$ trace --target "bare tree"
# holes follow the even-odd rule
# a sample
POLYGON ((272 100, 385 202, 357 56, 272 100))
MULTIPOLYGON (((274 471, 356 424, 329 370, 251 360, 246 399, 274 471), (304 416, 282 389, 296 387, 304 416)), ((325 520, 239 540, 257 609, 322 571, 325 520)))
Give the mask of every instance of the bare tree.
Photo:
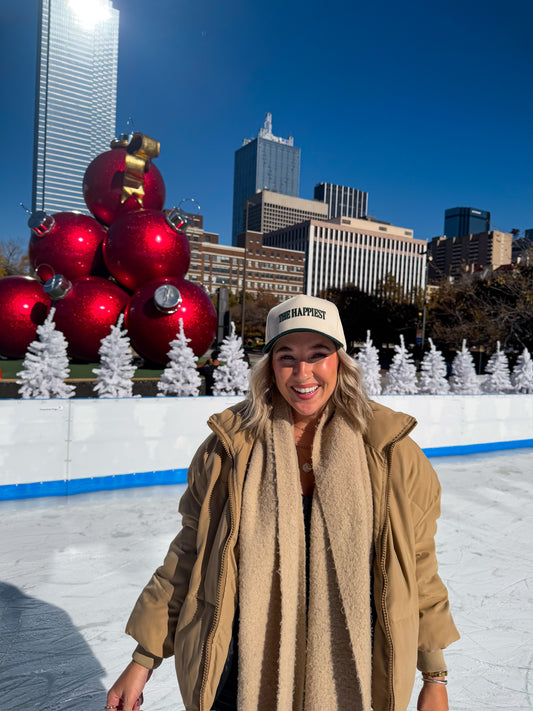
POLYGON ((29 261, 28 256, 24 249, 14 240, 0 241, 0 277, 16 275, 27 275, 29 272, 29 261))

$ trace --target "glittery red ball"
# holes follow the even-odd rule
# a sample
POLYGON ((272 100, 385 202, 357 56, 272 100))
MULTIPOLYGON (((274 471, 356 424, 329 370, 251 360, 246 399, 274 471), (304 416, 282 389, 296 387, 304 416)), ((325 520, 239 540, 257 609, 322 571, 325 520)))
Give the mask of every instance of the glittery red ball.
POLYGON ((132 290, 136 289, 153 278, 167 276, 185 277, 190 263, 190 246, 187 236, 168 221, 163 212, 154 210, 143 210, 123 215, 112 224, 104 241, 103 250, 106 265, 112 275, 123 285, 132 290))
POLYGON ((70 280, 93 274, 101 274, 105 269, 102 254, 102 244, 107 230, 91 216, 68 212, 52 213, 53 224, 51 228, 46 230, 41 236, 32 229, 29 245, 29 260, 34 271, 43 282, 55 274, 61 274, 70 280))
POLYGON ((111 326, 115 324, 119 315, 128 303, 129 297, 125 291, 115 284, 103 278, 90 276, 73 281, 70 291, 62 298, 52 303, 56 310, 54 320, 58 329, 63 333, 68 343, 68 352, 71 357, 84 361, 95 362, 99 359, 98 353, 102 339, 110 333, 111 326))
POLYGON ((0 353, 10 358, 23 358, 30 343, 36 339, 37 327, 45 321, 50 305, 50 298, 44 293, 41 282, 29 277, 19 276, 8 276, 0 280, 0 353))
POLYGON ((88 208, 95 217, 106 225, 112 224, 117 217, 124 212, 143 208, 159 210, 163 209, 165 198, 165 186, 161 174, 152 161, 148 170, 144 176, 144 194, 141 205, 132 195, 123 203, 121 202, 125 165, 126 148, 115 148, 99 155, 88 166, 85 173, 83 183, 83 190, 84 198, 88 208))
POLYGON ((191 339, 189 345, 198 358, 205 353, 215 338, 217 326, 217 317, 215 309, 207 293, 201 287, 186 280, 173 277, 167 277, 153 280, 142 286, 132 297, 125 313, 125 323, 133 346, 138 353, 149 361, 163 365, 168 362, 168 353, 170 349, 170 342, 175 339, 179 331, 179 320, 183 318, 183 326, 186 337, 191 339), (172 313, 164 313, 157 308, 154 297, 157 288, 164 284, 170 284, 178 289, 181 300, 179 307, 172 313))

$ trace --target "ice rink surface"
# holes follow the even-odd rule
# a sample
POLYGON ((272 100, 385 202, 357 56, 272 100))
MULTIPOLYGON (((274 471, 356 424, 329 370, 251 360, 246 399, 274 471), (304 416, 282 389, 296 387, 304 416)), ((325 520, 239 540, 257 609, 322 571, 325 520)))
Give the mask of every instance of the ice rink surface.
MULTIPOLYGON (((134 644, 122 631, 139 591, 163 557, 180 524, 176 505, 184 487, 172 486, 0 503, 0 711, 101 711, 105 704, 105 691, 128 663, 134 644)), ((453 613, 462 638, 445 653, 450 674, 449 689, 451 711, 533 708, 533 449, 510 452, 432 459, 443 487, 442 511, 437 542, 441 576, 448 585, 453 613)), ((144 711, 179 711, 182 707, 171 660, 167 660, 151 679, 145 693, 144 711)), ((416 709, 416 689, 409 709, 416 709)))

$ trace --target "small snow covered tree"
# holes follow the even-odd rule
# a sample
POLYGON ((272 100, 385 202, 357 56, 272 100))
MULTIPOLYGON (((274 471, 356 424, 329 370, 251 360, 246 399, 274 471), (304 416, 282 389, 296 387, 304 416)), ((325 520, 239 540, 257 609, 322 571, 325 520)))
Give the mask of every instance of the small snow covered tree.
POLYGON ((388 373, 386 377, 387 384, 384 393, 387 394, 416 394, 418 391, 416 380, 417 376, 416 371, 416 367, 405 345, 403 335, 400 335, 400 345, 394 346, 395 353, 388 373))
POLYGON ((381 392, 381 379, 380 372, 379 353, 378 349, 374 346, 370 336, 370 332, 368 329, 366 341, 355 358, 362 372, 364 386, 369 395, 379 395, 381 392))
POLYGON ((45 322, 37 328, 37 339, 30 343, 22 365, 23 370, 16 374, 21 377, 16 383, 22 386, 18 390, 23 399, 39 398, 70 398, 74 396, 75 387, 64 382, 69 375, 69 367, 67 353, 67 342, 63 334, 56 330, 54 320, 55 308, 51 308, 45 322))
POLYGON ((530 354, 527 348, 524 348, 523 352, 518 357, 512 375, 512 382, 515 391, 519 393, 533 393, 533 362, 530 354))
POLYGON ((484 370, 488 375, 483 383, 482 388, 485 393, 504 393, 513 390, 510 377, 509 365, 507 357, 501 349, 500 341, 497 341, 497 349, 490 358, 484 370))
POLYGON ((222 396, 245 395, 248 389, 249 367, 244 357, 241 338, 235 334, 235 325, 232 321, 230 334, 223 340, 219 350, 219 360, 224 364, 217 367, 214 372, 214 380, 213 395, 218 396, 222 396))
POLYGON ((136 369, 133 363, 133 357, 127 332, 122 330, 124 316, 120 314, 116 325, 112 325, 110 333, 102 339, 99 354, 101 367, 92 370, 98 376, 93 389, 97 392, 100 398, 112 398, 131 397, 133 386, 132 378, 136 369))
POLYGON ((419 386, 422 393, 435 394, 445 394, 449 392, 449 384, 446 378, 447 369, 445 360, 441 352, 437 350, 431 338, 429 338, 430 349, 424 356, 421 365, 421 373, 419 386))
POLYGON ((463 394, 479 394, 480 390, 479 383, 475 368, 473 357, 466 347, 466 338, 462 343, 462 349, 456 355, 452 363, 452 375, 450 379, 450 388, 452 392, 463 394))
POLYGON ((191 339, 186 338, 183 327, 183 319, 179 319, 179 331, 176 337, 170 344, 171 348, 168 353, 169 361, 164 370, 158 383, 158 397, 173 395, 181 397, 194 397, 198 395, 201 383, 201 378, 196 368, 196 358, 194 352, 188 345, 191 339))

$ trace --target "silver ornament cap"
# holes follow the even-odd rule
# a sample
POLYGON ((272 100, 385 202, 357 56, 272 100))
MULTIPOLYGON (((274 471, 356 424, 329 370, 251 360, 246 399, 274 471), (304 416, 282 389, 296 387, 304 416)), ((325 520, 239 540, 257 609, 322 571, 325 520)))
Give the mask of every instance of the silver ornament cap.
POLYGON ((38 236, 43 236, 51 230, 55 223, 53 216, 43 211, 36 211, 31 214, 27 224, 33 233, 38 236))
POLYGON ((67 278, 60 274, 56 274, 45 282, 43 286, 44 291, 49 295, 52 300, 56 301, 65 297, 70 291, 72 287, 72 283, 67 278))
POLYGON ((163 284, 156 289, 153 297, 156 308, 163 313, 170 314, 174 313, 180 308, 182 301, 182 297, 178 288, 171 284, 163 284))

